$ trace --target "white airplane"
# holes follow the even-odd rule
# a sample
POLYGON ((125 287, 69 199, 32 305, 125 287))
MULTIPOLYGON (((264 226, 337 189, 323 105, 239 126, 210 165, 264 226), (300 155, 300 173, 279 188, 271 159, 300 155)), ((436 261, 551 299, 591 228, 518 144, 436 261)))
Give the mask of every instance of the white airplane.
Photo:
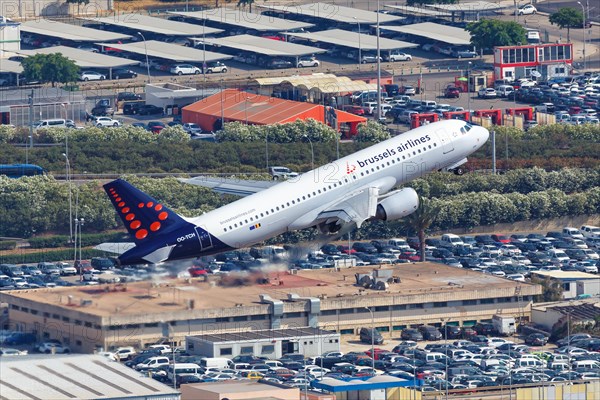
POLYGON ((479 149, 488 140, 489 132, 484 128, 459 120, 445 120, 420 127, 305 173, 295 178, 280 182, 218 182, 201 178, 189 179, 185 182, 211 187, 216 191, 241 195, 246 197, 197 217, 191 218, 182 217, 120 178, 103 186, 134 241, 134 245, 118 257, 122 265, 159 262, 197 257, 250 246, 285 232, 315 227, 325 234, 344 232, 373 218, 388 221, 400 219, 415 211, 418 206, 418 194, 411 188, 393 189, 431 171, 450 170, 460 173, 460 166, 467 161, 467 156, 479 149))

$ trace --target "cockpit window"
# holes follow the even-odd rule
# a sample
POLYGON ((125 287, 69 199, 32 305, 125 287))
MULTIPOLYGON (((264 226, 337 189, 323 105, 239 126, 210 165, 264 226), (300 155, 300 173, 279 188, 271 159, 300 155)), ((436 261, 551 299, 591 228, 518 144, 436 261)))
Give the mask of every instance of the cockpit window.
POLYGON ((468 132, 473 126, 473 125, 467 122, 464 127, 465 131, 468 132))

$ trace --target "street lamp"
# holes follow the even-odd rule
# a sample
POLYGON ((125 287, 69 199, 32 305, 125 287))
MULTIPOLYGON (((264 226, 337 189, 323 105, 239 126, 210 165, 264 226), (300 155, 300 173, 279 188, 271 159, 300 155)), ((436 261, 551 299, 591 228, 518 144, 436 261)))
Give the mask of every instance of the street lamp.
POLYGON ((581 6, 582 10, 582 17, 583 23, 582 21, 583 27, 583 62, 584 70, 587 69, 586 58, 586 31, 585 33, 586 25, 586 13, 584 5, 579 1, 576 3, 581 6))
POLYGON ((144 44, 145 54, 146 63, 147 67, 148 83, 151 83, 150 67, 148 57, 147 45, 145 37, 142 33, 138 31, 137 34, 141 36, 143 40, 144 44))
POLYGON ((447 338, 448 340, 447 331, 447 324, 450 318, 442 318, 441 320, 444 325, 444 334, 445 356, 445 388, 445 399, 447 400, 448 398, 448 355, 447 338))
POLYGON ((65 158, 66 162, 66 178, 68 186, 69 194, 69 217, 70 233, 69 240, 73 241, 73 230, 72 207, 72 189, 70 175, 71 170, 70 163, 68 156, 68 146, 66 149, 66 153, 62 153, 62 154, 65 158))
POLYGON ((371 350, 372 366, 373 374, 375 370, 374 365, 375 358, 374 351, 374 334, 375 330, 374 323, 374 314, 370 307, 363 307, 370 312, 371 316, 371 350))
POLYGON ((358 54, 358 58, 359 68, 360 70, 360 65, 362 61, 362 57, 361 38, 361 30, 360 21, 355 17, 352 18, 357 22, 358 26, 358 47, 359 45, 358 54))
POLYGON ((382 117, 381 106, 381 69, 380 46, 380 12, 379 13, 380 7, 380 2, 381 1, 377 0, 376 26, 376 40, 377 50, 376 54, 377 60, 377 122, 381 122, 382 117))
POLYGON ((469 114, 469 121, 470 119, 471 114, 470 103, 471 98, 470 91, 470 73, 472 62, 470 61, 468 62, 467 77, 467 95, 468 105, 467 110, 469 114))
POLYGON ((31 139, 31 137, 32 136, 28 135, 25 143, 26 155, 26 164, 28 164, 29 143, 31 139))
POLYGON ((78 259, 80 274, 80 281, 83 282, 83 268, 81 260, 82 260, 82 227, 85 221, 84 218, 74 218, 75 226, 76 238, 74 242, 75 254, 75 258, 77 262, 78 259), (77 237, 79 241, 79 256, 77 259, 77 237), (79 232, 77 235, 77 231, 79 232))
POLYGON ((266 165, 267 173, 269 170, 269 166, 268 149, 268 131, 265 130, 265 151, 266 161, 266 165))
POLYGON ((307 135, 303 135, 303 138, 307 139, 309 141, 311 150, 311 170, 314 170, 314 151, 313 144, 311 140, 307 135))
POLYGON ((205 27, 206 19, 203 20, 203 21, 202 42, 203 40, 203 68, 202 70, 203 74, 203 78, 204 84, 206 81, 206 67, 207 69, 206 62, 206 52, 205 33, 205 27))

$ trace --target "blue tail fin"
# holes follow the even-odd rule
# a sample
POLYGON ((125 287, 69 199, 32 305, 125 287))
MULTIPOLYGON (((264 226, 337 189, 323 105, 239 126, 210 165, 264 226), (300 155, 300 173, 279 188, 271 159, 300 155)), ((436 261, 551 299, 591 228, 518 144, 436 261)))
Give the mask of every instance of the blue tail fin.
POLYGON ((118 179, 104 185, 104 188, 117 212, 129 233, 137 244, 145 242, 151 239, 182 226, 187 223, 184 219, 168 208, 148 195, 122 179, 118 179))

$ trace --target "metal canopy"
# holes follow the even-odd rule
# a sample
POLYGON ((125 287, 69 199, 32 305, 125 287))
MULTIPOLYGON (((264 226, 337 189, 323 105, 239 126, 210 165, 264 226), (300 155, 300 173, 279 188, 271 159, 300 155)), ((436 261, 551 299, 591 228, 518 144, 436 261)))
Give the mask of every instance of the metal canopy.
POLYGON ((130 35, 105 31, 66 23, 43 19, 29 21, 23 22, 20 27, 22 32, 37 34, 79 42, 109 41, 124 40, 132 39, 130 35))
POLYGON ((113 25, 121 27, 164 35, 181 36, 188 37, 198 35, 210 35, 223 32, 223 30, 199 25, 176 21, 139 14, 120 14, 109 17, 99 18, 82 18, 91 22, 113 25))
POLYGON ((469 32, 464 29, 430 22, 426 22, 422 23, 399 26, 382 26, 379 28, 383 29, 407 34, 419 36, 454 45, 469 45, 471 40, 471 36, 469 32))
POLYGON ((23 71, 23 69, 20 63, 20 62, 13 61, 5 59, 0 59, 0 73, 10 73, 21 74, 23 71))
POLYGON ((299 15, 329 20, 334 22, 354 24, 358 23, 372 24, 376 24, 378 14, 380 24, 401 20, 403 17, 348 7, 341 6, 336 4, 320 3, 313 3, 311 4, 278 6, 269 4, 261 5, 257 4, 256 6, 268 10, 274 10, 299 15))
MULTIPOLYGON (((24 55, 47 54, 60 53, 64 56, 74 61, 76 65, 82 68, 113 68, 137 65, 141 62, 118 57, 110 56, 104 54, 92 52, 65 46, 56 46, 52 47, 31 50, 20 50, 15 52, 24 55)), ((117 45, 111 43, 105 45, 113 47, 117 45)))
MULTIPOLYGON (((287 33, 288 35, 305 39, 337 45, 365 51, 377 49, 377 36, 370 35, 338 29, 327 30, 311 33, 287 33)), ((380 50, 387 50, 411 48, 417 47, 417 44, 380 37, 380 50)))
POLYGON ((436 17, 449 17, 453 14, 446 12, 438 11, 421 7, 407 6, 387 5, 386 3, 385 7, 392 9, 396 12, 400 13, 404 15, 418 15, 436 17))
POLYGON ((96 43, 97 45, 110 47, 129 52, 145 55, 147 50, 148 56, 160 58, 177 62, 197 62, 223 60, 232 58, 232 56, 224 54, 201 50, 189 47, 152 40, 144 42, 139 42, 126 44, 96 43))
MULTIPOLYGON (((327 50, 314 47, 260 37, 249 35, 239 35, 222 38, 209 38, 205 39, 206 44, 232 48, 261 54, 269 56, 286 56, 293 57, 321 53, 325 53, 327 50)), ((202 38, 190 38, 193 40, 202 42, 202 38)))
POLYGON ((509 6, 505 4, 495 3, 484 1, 476 1, 474 2, 466 2, 458 4, 428 4, 425 6, 433 9, 454 12, 467 12, 471 13, 485 11, 495 11, 500 9, 509 8, 513 8, 513 3, 509 6))
POLYGON ((252 13, 242 10, 236 9, 216 8, 194 12, 168 12, 171 14, 215 22, 258 31, 273 32, 279 32, 287 30, 310 28, 315 25, 308 23, 273 17, 265 15, 252 13))

